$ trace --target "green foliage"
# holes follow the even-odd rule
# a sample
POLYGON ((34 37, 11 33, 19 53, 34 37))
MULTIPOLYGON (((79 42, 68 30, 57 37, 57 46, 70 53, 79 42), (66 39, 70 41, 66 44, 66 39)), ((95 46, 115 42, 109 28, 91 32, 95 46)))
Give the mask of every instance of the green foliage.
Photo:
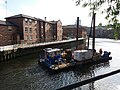
POLYGON ((119 36, 119 32, 116 30, 114 33, 114 38, 117 40, 119 36))
MULTIPOLYGON (((90 9, 91 13, 94 9, 94 11, 98 11, 99 10, 100 12, 101 8, 101 7, 105 9, 102 10, 101 13, 106 13, 105 19, 109 20, 108 21, 108 24, 112 24, 112 25, 115 31, 116 29, 116 31, 120 30, 119 18, 118 20, 119 17, 118 17, 120 14, 120 0, 76 0, 76 5, 81 5, 81 3, 83 7, 90 7, 90 9), (102 6, 105 4, 107 4, 107 9, 105 6, 105 8, 102 6)), ((115 34, 115 37, 118 37, 119 35, 117 31, 115 34)))
POLYGON ((102 23, 99 23, 98 27, 101 28, 102 27, 102 23))

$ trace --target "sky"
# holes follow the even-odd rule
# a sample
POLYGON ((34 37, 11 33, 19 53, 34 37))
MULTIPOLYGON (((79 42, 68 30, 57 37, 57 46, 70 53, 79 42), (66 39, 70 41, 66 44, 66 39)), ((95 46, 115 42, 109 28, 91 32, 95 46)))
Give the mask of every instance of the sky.
MULTIPOLYGON (((75 24, 77 18, 78 16, 81 21, 81 25, 86 26, 90 26, 91 24, 91 18, 92 18, 89 14, 90 11, 89 8, 83 8, 79 5, 80 6, 76 6, 75 1, 76 0, 0 0, 0 20, 4 20, 5 17, 7 17, 19 14, 23 14, 31 16, 38 18, 44 19, 45 16, 47 20, 48 21, 57 20, 61 20, 63 25, 68 25, 75 24), (7 4, 5 4, 5 1, 7 1, 7 4)), ((107 23, 107 21, 103 18, 106 16, 99 13, 97 13, 96 16, 96 25, 99 25, 97 24, 102 23, 102 25, 106 25, 107 23)))

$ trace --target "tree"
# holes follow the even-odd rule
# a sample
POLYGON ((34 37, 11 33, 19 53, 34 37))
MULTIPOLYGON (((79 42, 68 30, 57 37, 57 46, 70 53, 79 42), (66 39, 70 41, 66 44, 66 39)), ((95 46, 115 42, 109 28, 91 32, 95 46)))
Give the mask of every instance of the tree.
POLYGON ((102 28, 102 23, 101 23, 97 26, 100 28, 102 28))
POLYGON ((120 12, 120 0, 76 0, 76 4, 79 5, 83 4, 81 5, 84 7, 90 7, 90 11, 94 11, 92 10, 96 11, 100 11, 102 13, 100 14, 106 13, 105 19, 109 20, 108 21, 108 26, 112 24, 113 27, 116 33, 115 32, 115 37, 116 39, 119 35, 120 25, 119 23, 120 17, 119 18, 120 12), (102 6, 107 5, 107 9, 105 6, 105 8, 102 6), (101 7, 105 9, 103 9, 101 11, 101 7))

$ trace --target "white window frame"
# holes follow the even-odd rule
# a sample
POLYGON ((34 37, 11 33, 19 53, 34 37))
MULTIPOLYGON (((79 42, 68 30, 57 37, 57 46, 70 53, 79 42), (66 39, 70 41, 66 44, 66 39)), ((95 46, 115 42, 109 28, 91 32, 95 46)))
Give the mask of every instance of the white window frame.
POLYGON ((28 23, 28 19, 26 18, 25 17, 25 22, 28 23))
POLYGON ((31 34, 30 36, 30 40, 34 39, 33 38, 31 34))
POLYGON ((25 32, 28 32, 28 27, 25 27, 25 32))

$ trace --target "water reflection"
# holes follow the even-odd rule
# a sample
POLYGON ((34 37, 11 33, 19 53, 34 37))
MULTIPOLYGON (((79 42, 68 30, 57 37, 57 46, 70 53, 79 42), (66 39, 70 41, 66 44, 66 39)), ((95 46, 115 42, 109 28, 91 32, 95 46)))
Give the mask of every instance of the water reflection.
MULTIPOLYGON (((82 81, 88 79, 92 77, 95 77, 95 74, 94 70, 97 69, 101 68, 102 67, 109 67, 109 62, 105 62, 107 63, 103 63, 94 65, 90 66, 92 65, 79 67, 82 69, 77 70, 77 69, 74 71, 77 77, 79 76, 81 77, 76 79, 82 81)), ((94 86, 94 82, 92 82, 86 85, 84 85, 80 87, 75 89, 76 90, 94 90, 95 89, 94 86)))

